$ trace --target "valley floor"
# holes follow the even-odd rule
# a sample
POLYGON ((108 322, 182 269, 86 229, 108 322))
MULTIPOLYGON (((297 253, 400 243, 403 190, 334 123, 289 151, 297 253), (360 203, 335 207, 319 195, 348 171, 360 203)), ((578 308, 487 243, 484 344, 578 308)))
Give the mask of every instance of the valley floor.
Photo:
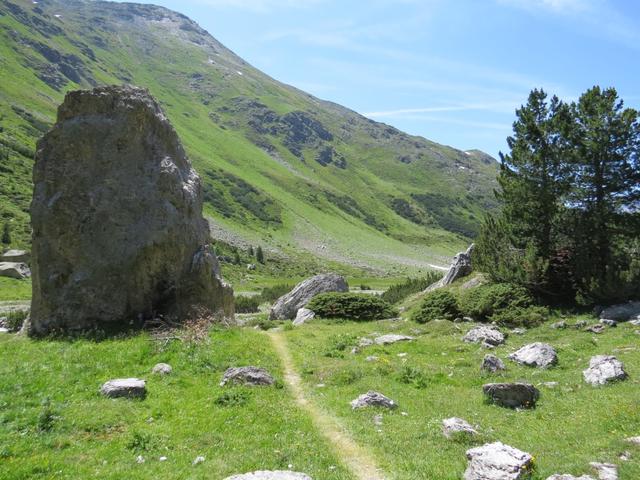
POLYGON ((290 469, 306 472, 316 480, 360 480, 379 468, 378 477, 390 480, 435 479, 460 479, 466 467, 465 452, 473 443, 446 440, 441 434, 441 420, 456 415, 479 428, 480 436, 473 444, 498 440, 532 454, 535 458, 534 480, 543 479, 554 473, 590 474, 589 461, 618 463, 621 480, 640 478, 640 449, 623 440, 640 434, 640 346, 633 325, 621 325, 596 335, 573 329, 553 330, 548 324, 508 338, 507 343, 493 351, 508 363, 505 374, 480 375, 479 366, 486 349, 460 340, 470 325, 436 321, 424 326, 400 320, 362 323, 315 321, 307 325, 264 333, 251 328, 213 329, 205 342, 158 341, 145 332, 128 338, 100 341, 36 341, 8 334, 0 336, 0 479, 150 478, 221 479, 228 475, 259 469, 290 469), (536 384, 542 393, 536 410, 512 411, 484 403, 481 391, 483 382, 523 380, 536 384), (624 363, 630 379, 596 389, 583 383, 582 374, 593 354, 614 354, 624 363), (522 367, 506 360, 507 354, 532 341, 547 341, 558 350, 559 364, 547 371, 522 367), (275 387, 219 387, 220 376, 228 366, 255 365, 267 368, 279 380, 275 387), (101 384, 112 377, 145 377, 149 394, 145 400, 109 400, 97 394, 101 384), (353 412, 348 402, 369 390, 377 390, 396 400, 400 407, 392 412, 368 409, 353 412), (392 332, 413 335, 417 339, 388 346, 370 346, 351 354, 360 337, 392 332), (151 367, 160 361, 172 364, 174 373, 163 378, 150 374, 151 367), (628 462, 618 459, 625 450, 631 454, 628 462), (192 464, 201 455, 205 462, 192 464))

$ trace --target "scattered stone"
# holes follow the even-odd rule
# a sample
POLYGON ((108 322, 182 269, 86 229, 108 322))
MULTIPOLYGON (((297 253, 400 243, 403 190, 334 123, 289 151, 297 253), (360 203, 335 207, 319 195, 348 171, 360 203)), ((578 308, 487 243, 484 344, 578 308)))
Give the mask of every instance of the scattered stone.
POLYGON ((559 384, 558 382, 554 381, 550 381, 548 382, 542 382, 541 385, 548 388, 554 388, 558 386, 559 384))
POLYGON ((572 475, 568 474, 555 474, 547 478, 547 480, 595 480, 594 478, 588 475, 583 475, 579 477, 576 477, 572 475))
POLYGON ((600 323, 609 327, 617 327, 618 322, 614 320, 610 319, 600 319, 599 321, 600 323))
POLYGON ((442 420, 442 428, 443 434, 446 438, 451 439, 452 437, 461 436, 471 437, 477 435, 478 433, 469 423, 464 420, 460 418, 454 417, 453 417, 442 420))
POLYGON ((599 334, 603 333, 606 327, 602 324, 595 324, 585 328, 584 331, 590 332, 595 334, 599 334))
POLYGON ((10 330, 8 328, 4 327, 0 327, 0 333, 10 333, 10 330))
POLYGON ((197 465, 201 463, 205 462, 205 459, 206 460, 204 456, 197 456, 192 463, 193 465, 197 465))
POLYGON ((601 311, 600 316, 601 319, 610 319, 621 322, 640 318, 640 301, 632 301, 626 303, 610 306, 601 311))
POLYGON ((19 250, 13 249, 7 251, 0 256, 0 262, 21 263, 28 263, 30 259, 30 256, 28 252, 24 250, 19 250))
POLYGON ((348 285, 344 277, 336 274, 320 274, 305 280, 297 285, 288 293, 279 298, 271 308, 270 315, 271 320, 280 320, 293 319, 296 315, 299 309, 305 307, 308 302, 315 296, 321 293, 332 292, 348 292, 348 285))
POLYGON ((249 473, 234 475, 226 478, 223 480, 314 480, 310 477, 303 473, 288 471, 257 471, 249 473))
POLYGON ((408 354, 404 352, 403 353, 399 353, 398 352, 397 357, 404 358, 408 356, 408 354))
POLYGON ((370 346, 374 344, 374 341, 368 338, 364 337, 360 339, 358 345, 360 347, 365 347, 370 346))
POLYGON ((221 279, 218 261, 211 247, 209 226, 202 214, 203 193, 201 183, 168 119, 147 90, 126 85, 100 87, 69 92, 60 106, 56 124, 37 144, 33 176, 34 186, 31 207, 33 288, 30 334, 44 335, 50 332, 83 332, 97 328, 107 330, 129 328, 133 320, 138 325, 157 314, 167 315, 176 321, 209 316, 231 322, 234 314, 233 290, 221 279))
POLYGON ((378 345, 386 345, 391 344, 402 341, 409 341, 414 340, 414 337, 404 335, 394 334, 387 334, 378 337, 374 339, 374 343, 378 345))
POLYGON ((136 457, 136 463, 141 464, 145 463, 145 458, 141 455, 140 455, 136 457))
POLYGON ((576 329, 580 329, 586 327, 587 325, 587 321, 583 320, 578 320, 574 325, 574 326, 576 329))
POLYGON ((608 463, 591 462, 590 465, 596 472, 598 476, 599 480, 618 480, 618 469, 616 465, 608 463))
POLYGON ((535 342, 524 346, 515 352, 509 355, 508 358, 516 362, 527 366, 541 368, 547 368, 557 363, 558 359, 555 349, 549 344, 539 342, 535 342))
POLYGON ((462 319, 463 323, 464 322, 470 323, 475 321, 474 320, 472 317, 467 316, 463 316, 462 319))
POLYGON ((586 382, 594 386, 603 385, 609 382, 626 379, 627 375, 622 364, 616 357, 608 355, 598 355, 590 358, 589 368, 583 371, 583 375, 586 382))
POLYGON ((533 468, 533 457, 529 454, 499 442, 488 444, 467 450, 466 455, 469 462, 466 470, 464 474, 464 480, 522 480, 530 477, 531 472, 533 468))
POLYGON ((525 383, 492 383, 483 385, 483 392, 489 401, 500 406, 511 408, 533 408, 539 398, 539 390, 531 384, 525 383))
POLYGON ((391 409, 397 408, 396 402, 382 394, 374 391, 370 391, 366 393, 361 395, 356 399, 351 402, 352 409, 357 409, 372 406, 377 407, 381 407, 391 409))
POLYGON ((471 244, 465 252, 459 252, 454 258, 452 263, 447 272, 442 279, 428 287, 424 292, 429 292, 445 286, 449 285, 459 278, 469 275, 472 271, 472 265, 471 256, 474 249, 474 244, 471 244))
POLYGON ((240 384, 254 386, 273 385, 275 381, 273 377, 263 368, 252 366, 247 366, 243 367, 233 367, 226 370, 220 383, 220 386, 224 386, 228 383, 240 384))
POLYGON ((125 378, 121 379, 115 379, 105 382, 100 389, 101 394, 109 398, 116 398, 120 397, 133 398, 144 398, 146 395, 146 384, 145 380, 134 378, 125 378))
POLYGON ((630 461, 632 457, 632 456, 631 452, 627 451, 623 451, 619 456, 619 459, 623 461, 630 461))
POLYGON ((365 360, 365 361, 369 362, 373 362, 378 360, 379 357, 377 356, 371 355, 373 356, 367 356, 365 360))
POLYGON ((498 357, 492 354, 488 354, 484 356, 481 366, 481 370, 493 373, 500 371, 507 370, 502 360, 498 357))
POLYGON ((162 462, 166 461, 168 458, 165 456, 161 456, 160 458, 159 456, 159 461, 162 462))
POLYGON ((636 436, 634 437, 630 437, 626 439, 626 442, 630 443, 637 446, 640 446, 640 436, 636 436))
POLYGON ((559 322, 552 323, 550 326, 551 329, 563 329, 567 328, 567 324, 566 321, 557 321, 559 322))
POLYGON ((518 327, 511 329, 511 333, 518 335, 522 335, 526 333, 526 328, 518 327))
POLYGON ((295 326, 301 325, 315 318, 315 312, 306 308, 300 308, 297 312, 296 316, 293 322, 295 326))
POLYGON ((248 271, 252 271, 256 270, 256 265, 254 264, 247 264, 247 267, 246 267, 248 271))
POLYGON ((169 364, 165 363, 157 363, 153 368, 151 372, 155 374, 166 375, 170 374, 172 372, 172 368, 169 364))
POLYGON ((503 333, 494 326, 481 325, 473 328, 463 337, 463 341, 473 343, 481 343, 484 345, 493 346, 502 345, 505 341, 505 337, 503 333))
POLYGON ((27 264, 23 263, 13 262, 0 262, 0 277, 4 277, 16 279, 20 280, 27 278, 31 276, 31 271, 27 264))

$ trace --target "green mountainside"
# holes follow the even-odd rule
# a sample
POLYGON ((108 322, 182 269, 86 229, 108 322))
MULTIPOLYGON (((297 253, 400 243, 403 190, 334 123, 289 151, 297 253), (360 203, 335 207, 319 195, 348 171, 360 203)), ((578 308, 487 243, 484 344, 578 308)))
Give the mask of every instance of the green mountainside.
POLYGON ((307 253, 320 260, 385 271, 391 266, 410 270, 446 264, 446 258, 463 246, 475 235, 483 212, 496 206, 492 194, 498 164, 489 156, 479 151, 462 152, 368 119, 341 106, 322 100, 276 81, 245 62, 185 16, 157 6, 72 0, 1 0, 0 5, 0 223, 10 222, 14 246, 29 246, 28 208, 31 196, 31 170, 36 140, 54 123, 56 109, 66 91, 103 84, 129 83, 145 87, 160 101, 203 180, 207 215, 212 218, 213 236, 240 246, 262 244, 270 255, 293 259, 307 253))

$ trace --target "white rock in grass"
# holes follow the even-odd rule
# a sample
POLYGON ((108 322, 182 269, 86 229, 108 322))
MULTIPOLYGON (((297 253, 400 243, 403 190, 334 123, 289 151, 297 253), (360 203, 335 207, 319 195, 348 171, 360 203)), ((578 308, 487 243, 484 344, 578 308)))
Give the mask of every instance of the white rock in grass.
POLYGON ((445 437, 450 439, 451 438, 460 435, 467 437, 471 437, 477 435, 478 432, 467 422, 460 418, 454 417, 453 417, 442 420, 442 430, 445 437))
POLYGON ((378 407, 382 407, 390 409, 393 409, 397 407, 397 405, 395 401, 378 392, 370 391, 366 393, 361 395, 356 399, 351 402, 352 409, 356 409, 363 408, 371 406, 378 407))
POLYGON ((555 474, 547 478, 547 480, 595 480, 594 478, 588 475, 583 475, 579 477, 576 477, 572 475, 568 474, 555 474))
POLYGON ((165 363, 158 363, 153 367, 152 372, 152 373, 156 374, 165 375, 169 374, 172 372, 172 368, 169 364, 165 363))
POLYGON ((310 477, 303 473, 288 471, 257 471, 249 473, 234 475, 223 480, 314 480, 310 477))
POLYGON ((463 341, 473 343, 481 343, 488 346, 495 346, 503 344, 505 340, 504 334, 494 327, 485 325, 481 325, 473 328, 463 337, 463 341))
POLYGON ((205 461, 205 457, 203 456, 197 456, 192 463, 193 465, 197 465, 204 462, 205 461))
POLYGON ((540 342, 536 342, 524 346, 515 352, 509 355, 508 358, 523 365, 540 368, 547 368, 556 364, 558 360, 556 351, 551 345, 540 342))
POLYGON ((640 446, 640 436, 636 436, 634 437, 630 437, 626 439, 626 442, 639 446, 640 446))
POLYGON ((531 471, 533 467, 533 459, 531 455, 527 453, 499 442, 497 442, 470 449, 465 453, 469 462, 466 470, 464 474, 464 480, 522 480, 530 477, 531 471))
POLYGON ((609 382, 626 379, 627 375, 622 364, 616 357, 608 355, 598 355, 591 358, 589 368, 583 371, 583 375, 586 382, 594 386, 603 385, 609 382))
POLYGON ((590 465, 596 472, 598 476, 599 480, 618 480, 618 469, 616 465, 607 463, 591 462, 590 465))
POLYGON ((504 371, 506 368, 503 362, 500 358, 496 356, 491 354, 487 354, 483 359, 481 366, 481 370, 484 371, 494 373, 500 371, 504 371))
POLYGON ((233 367, 226 370, 220 383, 220 386, 224 386, 228 383, 232 383, 255 386, 268 385, 273 385, 275 382, 274 378, 263 368, 252 366, 247 366, 245 367, 233 367))
POLYGON ((121 379, 115 379, 105 382, 99 391, 105 396, 111 398, 125 397, 128 398, 144 398, 146 395, 146 384, 145 380, 134 378, 125 378, 121 379))
POLYGON ((402 341, 410 341, 414 340, 414 337, 404 335, 394 334, 387 334, 378 337, 374 339, 375 344, 380 345, 386 345, 391 344, 402 341))

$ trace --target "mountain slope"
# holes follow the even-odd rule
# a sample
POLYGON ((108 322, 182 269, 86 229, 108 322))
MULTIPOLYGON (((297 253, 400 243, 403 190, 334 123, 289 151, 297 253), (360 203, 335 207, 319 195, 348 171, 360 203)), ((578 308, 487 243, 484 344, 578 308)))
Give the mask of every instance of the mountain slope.
POLYGON ((14 243, 27 244, 31 162, 35 141, 55 120, 55 109, 66 91, 106 83, 131 83, 146 87, 159 100, 179 134, 205 186, 206 213, 213 218, 214 232, 240 244, 262 243, 286 256, 309 251, 317 257, 386 270, 392 265, 406 265, 414 268, 437 264, 473 237, 483 212, 494 207, 492 192, 496 170, 495 161, 478 151, 463 152, 403 133, 394 128, 365 118, 341 106, 321 100, 272 79, 243 61, 185 16, 157 6, 104 2, 44 0, 0 1, 0 221, 11 221, 14 243))

